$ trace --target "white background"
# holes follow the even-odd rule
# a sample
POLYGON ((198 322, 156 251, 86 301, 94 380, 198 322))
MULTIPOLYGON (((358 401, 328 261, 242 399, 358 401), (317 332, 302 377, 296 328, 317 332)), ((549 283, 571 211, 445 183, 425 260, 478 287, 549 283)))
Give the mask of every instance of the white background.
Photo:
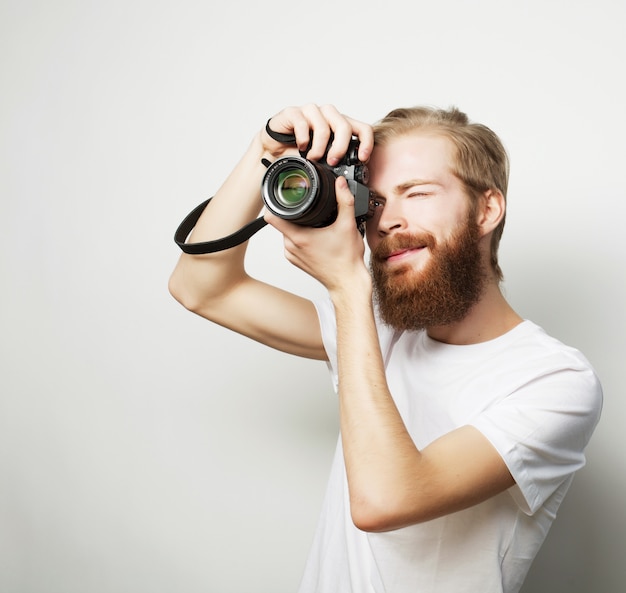
MULTIPOLYGON (((185 214, 215 190, 266 119, 287 104, 332 103, 359 120, 375 121, 393 107, 419 104, 456 105, 500 134, 512 157, 508 220, 501 248, 507 295, 519 312, 585 353, 601 375, 605 392, 605 412, 588 451, 588 466, 579 474, 523 592, 619 593, 626 582, 625 453, 625 235, 625 5, 622 0, 379 2, 237 2, 130 0, 1 0, 0 19, 0 593, 292 592, 296 589, 317 518, 337 431, 336 404, 325 366, 267 350, 185 312, 167 293, 167 280, 178 256, 172 233, 185 214)), ((283 261, 280 237, 269 227, 253 237, 249 268, 260 277, 306 295, 318 296, 320 287, 283 261)))

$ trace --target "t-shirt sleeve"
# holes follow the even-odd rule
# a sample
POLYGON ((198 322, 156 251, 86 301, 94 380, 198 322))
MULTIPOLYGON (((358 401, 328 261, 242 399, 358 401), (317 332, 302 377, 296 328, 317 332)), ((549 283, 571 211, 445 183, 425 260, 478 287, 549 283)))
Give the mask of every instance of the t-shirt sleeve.
POLYGON ((337 331, 334 307, 329 297, 328 298, 315 300, 314 304, 316 308, 319 320, 323 343, 328 359, 327 364, 336 392, 338 389, 337 352, 337 342, 336 337, 337 331))
POLYGON ((536 512, 555 491, 579 469, 585 464, 584 451, 599 419, 602 403, 602 390, 596 374, 583 360, 577 362, 574 358, 571 365, 556 366, 531 380, 506 397, 483 412, 471 423, 486 436, 503 458, 516 482, 512 494, 523 511, 528 514, 536 512))

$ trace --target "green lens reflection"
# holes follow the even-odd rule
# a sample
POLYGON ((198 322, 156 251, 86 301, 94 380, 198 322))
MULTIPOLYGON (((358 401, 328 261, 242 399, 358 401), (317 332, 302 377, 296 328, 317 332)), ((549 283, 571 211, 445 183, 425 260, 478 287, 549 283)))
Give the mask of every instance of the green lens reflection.
POLYGON ((293 169, 282 172, 278 175, 277 188, 276 194, 283 206, 293 208, 299 205, 307 196, 311 187, 311 182, 310 178, 304 170, 300 169, 293 169))

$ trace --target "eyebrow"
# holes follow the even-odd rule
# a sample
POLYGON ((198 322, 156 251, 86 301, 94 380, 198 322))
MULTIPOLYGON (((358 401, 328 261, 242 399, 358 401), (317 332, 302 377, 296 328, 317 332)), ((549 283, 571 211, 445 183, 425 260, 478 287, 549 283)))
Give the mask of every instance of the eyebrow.
POLYGON ((423 179, 412 179, 395 186, 393 192, 397 195, 401 194, 407 190, 413 187, 423 185, 434 185, 441 186, 441 183, 437 182, 433 180, 423 179))

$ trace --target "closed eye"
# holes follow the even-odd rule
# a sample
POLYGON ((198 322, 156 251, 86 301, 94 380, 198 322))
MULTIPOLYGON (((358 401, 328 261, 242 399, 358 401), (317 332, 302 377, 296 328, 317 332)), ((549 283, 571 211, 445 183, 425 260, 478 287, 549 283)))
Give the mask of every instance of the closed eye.
POLYGON ((424 179, 413 179, 398 185, 394 189, 394 193, 398 196, 402 196, 410 198, 415 197, 422 198, 427 197, 435 193, 440 186, 438 182, 434 180, 424 179))

